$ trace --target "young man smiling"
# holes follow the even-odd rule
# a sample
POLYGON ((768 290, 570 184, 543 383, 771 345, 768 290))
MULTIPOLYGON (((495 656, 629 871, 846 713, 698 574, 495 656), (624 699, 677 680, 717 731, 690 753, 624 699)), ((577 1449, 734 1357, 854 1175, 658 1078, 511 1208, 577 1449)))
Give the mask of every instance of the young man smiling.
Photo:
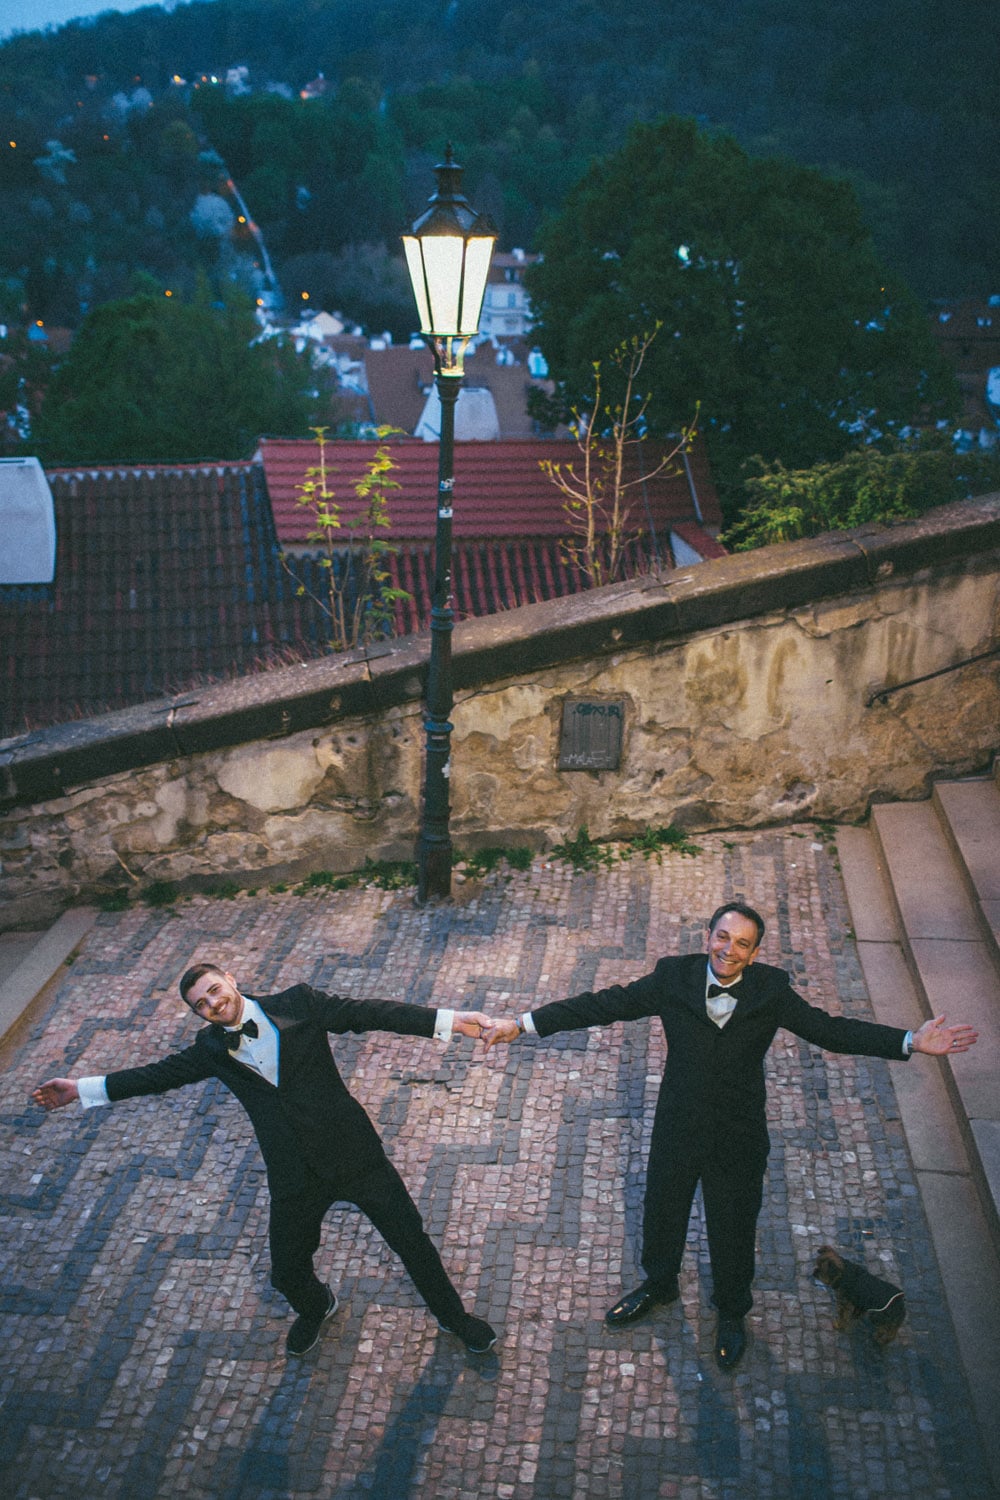
POLYGON ((925 1023, 916 1033, 836 1016, 810 1005, 792 989, 786 971, 756 961, 766 925, 757 910, 735 900, 720 907, 710 919, 707 953, 660 959, 652 973, 629 984, 585 993, 491 1025, 486 1032, 487 1048, 530 1032, 544 1038, 562 1031, 658 1015, 667 1038, 668 1054, 656 1109, 647 1168, 641 1260, 647 1279, 608 1310, 605 1322, 613 1329, 623 1328, 679 1296, 678 1278, 696 1186, 701 1183, 717 1320, 715 1360, 726 1371, 735 1368, 746 1348, 745 1316, 752 1304, 756 1230, 768 1152, 764 1058, 779 1027, 830 1051, 902 1060, 914 1052, 951 1056, 972 1046, 978 1037, 970 1025, 946 1026, 944 1016, 925 1023))
POLYGON ((273 996, 250 997, 242 993, 233 975, 211 962, 189 968, 180 981, 180 993, 192 1011, 207 1023, 191 1046, 152 1063, 100 1077, 52 1078, 33 1092, 35 1102, 49 1111, 79 1100, 85 1108, 152 1094, 217 1077, 235 1094, 251 1119, 266 1165, 271 1200, 269 1230, 273 1286, 285 1296, 298 1315, 285 1341, 288 1355, 302 1355, 317 1342, 324 1321, 337 1311, 337 1296, 317 1278, 313 1266, 324 1216, 335 1201, 352 1202, 369 1218, 401 1260, 440 1326, 458 1336, 472 1353, 486 1353, 497 1339, 490 1324, 466 1312, 400 1176, 388 1159, 373 1123, 345 1086, 331 1052, 327 1033, 379 1031, 449 1040, 453 1032, 479 1038, 488 1017, 383 1000, 363 1000, 324 994, 302 983, 273 996))

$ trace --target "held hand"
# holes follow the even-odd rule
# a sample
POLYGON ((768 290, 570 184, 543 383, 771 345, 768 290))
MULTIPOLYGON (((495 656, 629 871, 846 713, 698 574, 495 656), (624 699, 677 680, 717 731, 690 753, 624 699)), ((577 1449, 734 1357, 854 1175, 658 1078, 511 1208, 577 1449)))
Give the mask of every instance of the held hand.
POLYGON ((492 1021, 485 1035, 485 1042, 487 1051, 498 1043, 509 1043, 515 1040, 519 1034, 518 1022, 514 1019, 507 1018, 492 1021))
POLYGON ((913 1051, 934 1055, 952 1055, 969 1050, 978 1041, 978 1032, 970 1025, 962 1024, 951 1026, 945 1026, 945 1016, 941 1015, 924 1023, 913 1035, 912 1045, 913 1051))
POLYGON ((453 1031, 477 1040, 486 1036, 490 1027, 494 1024, 491 1017, 483 1013, 475 1012, 464 1012, 456 1011, 453 1020, 453 1031))
POLYGON ((75 1080, 64 1078, 52 1078, 34 1090, 31 1096, 36 1104, 48 1111, 63 1107, 70 1104, 80 1098, 75 1080))

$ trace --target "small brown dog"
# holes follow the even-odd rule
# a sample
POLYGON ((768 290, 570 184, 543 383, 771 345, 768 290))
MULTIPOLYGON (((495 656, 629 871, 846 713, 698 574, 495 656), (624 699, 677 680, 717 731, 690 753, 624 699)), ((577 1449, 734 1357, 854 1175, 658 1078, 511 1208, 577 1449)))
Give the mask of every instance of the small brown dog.
POLYGON ((839 1331, 847 1331, 859 1318, 866 1318, 871 1328, 875 1344, 886 1346, 895 1338, 906 1316, 905 1296, 900 1288, 868 1271, 865 1266, 846 1259, 829 1245, 820 1247, 813 1274, 816 1279, 831 1288, 837 1296, 837 1312, 834 1325, 839 1331))

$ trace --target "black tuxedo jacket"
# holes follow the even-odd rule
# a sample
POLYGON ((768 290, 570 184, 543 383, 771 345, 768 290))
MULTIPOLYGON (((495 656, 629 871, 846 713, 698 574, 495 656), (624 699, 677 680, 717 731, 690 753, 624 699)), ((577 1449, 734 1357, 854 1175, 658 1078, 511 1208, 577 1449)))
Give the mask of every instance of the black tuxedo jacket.
POLYGON ((657 1105, 651 1150, 680 1151, 706 1163, 716 1156, 763 1163, 768 1151, 764 1057, 779 1027, 829 1051, 902 1060, 904 1030, 835 1016, 809 1004, 792 989, 786 971, 759 962, 746 967, 734 993, 739 996, 733 1015, 721 1029, 706 1015, 707 955, 661 958, 653 972, 627 985, 610 987, 546 1005, 531 1013, 538 1035, 651 1016, 660 1017, 669 1049, 657 1105))
POLYGON ((426 1037, 433 1036, 437 1010, 393 1001, 352 999, 323 994, 306 985, 298 985, 272 997, 252 997, 279 1030, 279 1071, 277 1088, 235 1058, 226 1045, 224 1028, 210 1024, 199 1032, 191 1046, 148 1065, 112 1073, 104 1080, 111 1101, 163 1092, 216 1076, 234 1093, 249 1115, 265 1161, 272 1198, 291 1196, 317 1186, 317 1179, 330 1188, 381 1165, 387 1159, 378 1133, 362 1106, 350 1095, 333 1059, 327 1033, 382 1031, 426 1037))

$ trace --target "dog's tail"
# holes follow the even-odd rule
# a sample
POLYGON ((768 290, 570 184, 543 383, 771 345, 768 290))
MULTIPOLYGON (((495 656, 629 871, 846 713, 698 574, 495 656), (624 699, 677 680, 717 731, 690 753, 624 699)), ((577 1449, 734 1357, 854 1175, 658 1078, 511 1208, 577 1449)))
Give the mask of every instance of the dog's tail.
POLYGON ((885 1313, 896 1303, 904 1299, 904 1294, 902 1290, 897 1290, 888 1299, 885 1303, 880 1306, 873 1306, 866 1309, 869 1314, 881 1314, 885 1313))

